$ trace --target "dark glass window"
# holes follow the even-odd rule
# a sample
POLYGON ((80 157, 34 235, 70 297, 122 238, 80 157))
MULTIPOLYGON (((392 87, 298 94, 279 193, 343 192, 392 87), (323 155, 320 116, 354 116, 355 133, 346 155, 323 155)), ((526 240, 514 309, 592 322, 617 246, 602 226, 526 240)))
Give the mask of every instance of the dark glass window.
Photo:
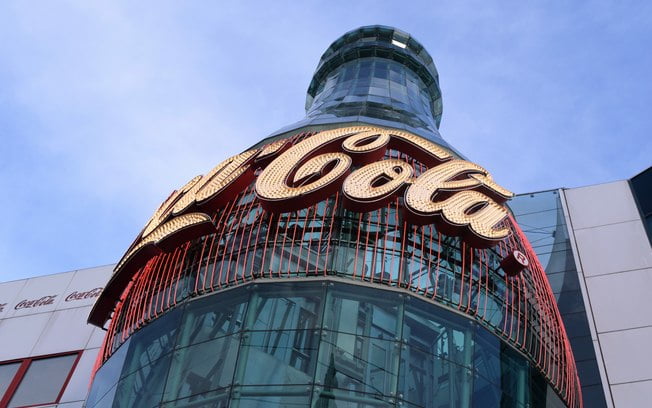
POLYGON ((652 166, 631 179, 630 182, 631 187, 645 226, 651 245, 652 243, 652 166))
POLYGON ((49 403, 57 401, 73 365, 79 356, 76 354, 33 360, 29 366, 10 402, 9 407, 17 407, 49 403))
POLYGON ((387 340, 337 332, 327 332, 322 342, 318 364, 316 380, 323 385, 325 391, 337 389, 344 390, 351 397, 357 394, 374 395, 376 398, 395 394, 398 372, 400 344, 394 340, 387 340))
POLYGON ((329 296, 326 306, 324 327, 330 330, 362 336, 386 339, 395 339, 399 333, 398 307, 401 300, 397 294, 387 293, 383 298, 379 298, 376 291, 361 287, 354 287, 347 285, 336 285, 334 290, 329 291, 329 296))
POLYGON ((323 293, 323 290, 312 285, 306 286, 296 285, 284 285, 271 290, 265 287, 261 288, 260 293, 252 303, 249 318, 251 322, 247 328, 251 330, 268 330, 309 329, 314 328, 321 322, 320 318, 323 293))

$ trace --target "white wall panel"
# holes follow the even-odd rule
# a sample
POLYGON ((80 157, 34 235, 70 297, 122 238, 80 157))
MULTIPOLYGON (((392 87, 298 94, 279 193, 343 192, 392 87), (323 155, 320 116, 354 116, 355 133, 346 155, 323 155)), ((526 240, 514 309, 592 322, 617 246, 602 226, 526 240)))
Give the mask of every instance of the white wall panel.
POLYGON ((571 189, 565 191, 566 198, 574 229, 580 229, 629 221, 638 220, 640 216, 628 184, 625 180, 616 182, 571 189))
POLYGON ((15 302, 17 307, 22 301, 31 301, 50 296, 55 296, 51 304, 39 306, 19 308, 18 310, 12 310, 11 317, 53 311, 62 300, 62 295, 65 291, 74 275, 74 271, 28 279, 26 283, 16 298, 15 302))
POLYGON ((102 289, 108 281, 112 273, 113 265, 108 265, 94 268, 90 268, 76 271, 69 285, 62 294, 62 300, 56 309, 61 309, 88 306, 93 305, 97 298, 98 289, 102 289), (94 288, 93 297, 90 296, 94 288))
POLYGON ((643 408, 650 407, 652 404, 651 398, 652 394, 652 381, 648 381, 622 384, 616 385, 612 387, 612 391, 615 405, 615 408, 643 408))
POLYGON ((593 311, 597 331, 601 332, 646 326, 652 326, 652 298, 651 294, 652 288, 652 268, 640 270, 591 277, 586 279, 587 287, 593 311))
POLYGON ((84 307, 53 312, 31 355, 35 356, 84 349, 88 342, 95 328, 85 322, 91 307, 84 307))
POLYGON ((617 272, 648 268, 652 268, 652 251, 643 226, 640 220, 633 221, 574 231, 578 250, 582 265, 584 276, 588 277, 617 272))
POLYGON ((107 332, 103 330, 94 326, 93 327, 93 331, 91 336, 85 348, 87 349, 98 348, 102 346, 102 343, 107 332))
POLYGON ((601 346, 609 381, 611 385, 635 381, 648 380, 652 380, 652 364, 648 364, 652 359, 652 327, 634 329, 600 334, 598 335, 601 346))
POLYGON ((86 399, 92 369, 94 365, 99 351, 98 349, 84 351, 66 388, 62 397, 61 402, 82 401, 86 399))
POLYGON ((0 319, 8 317, 14 311, 14 307, 16 303, 16 299, 20 292, 27 282, 27 279, 13 281, 0 284, 0 319))
POLYGON ((0 323, 0 361, 28 357, 46 326, 52 313, 40 313, 16 318, 3 319, 0 323))

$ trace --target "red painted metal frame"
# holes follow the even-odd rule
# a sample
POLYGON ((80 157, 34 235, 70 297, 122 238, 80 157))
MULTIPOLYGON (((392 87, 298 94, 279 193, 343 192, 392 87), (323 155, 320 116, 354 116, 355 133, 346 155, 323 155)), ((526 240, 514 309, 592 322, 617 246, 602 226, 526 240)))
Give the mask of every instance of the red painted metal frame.
POLYGON ((13 378, 3 396, 0 396, 0 408, 7 408, 30 366, 33 361, 42 360, 46 359, 71 355, 77 355, 67 375, 55 400, 40 404, 23 406, 26 407, 33 407, 50 405, 59 403, 83 353, 83 350, 78 350, 76 351, 57 353, 19 359, 16 359, 0 362, 0 366, 8 364, 21 363, 13 378))

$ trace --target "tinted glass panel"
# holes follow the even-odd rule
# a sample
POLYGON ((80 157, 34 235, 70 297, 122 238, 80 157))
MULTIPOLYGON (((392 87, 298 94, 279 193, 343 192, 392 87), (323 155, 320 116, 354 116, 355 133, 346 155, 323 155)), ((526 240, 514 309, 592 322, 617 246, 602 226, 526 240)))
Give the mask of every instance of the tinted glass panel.
POLYGON ((334 290, 330 291, 326 307, 324 326, 331 330, 365 336, 389 339, 395 339, 399 333, 398 306, 402 301, 397 294, 387 292, 382 298, 378 298, 376 291, 361 287, 348 287, 344 285, 336 285, 334 290))
POLYGON ((433 305, 411 299, 406 306, 403 330, 403 339, 414 351, 419 350, 431 356, 436 356, 470 368, 472 364, 473 333, 474 327, 467 319, 462 318, 433 305))
POLYGON ((326 389, 333 389, 337 388, 348 390, 353 394, 359 392, 382 396, 395 395, 398 370, 400 343, 393 341, 335 332, 327 332, 321 346, 316 379, 326 389))
POLYGON ((178 308, 167 313, 134 334, 131 338, 131 342, 122 376, 126 376, 131 373, 139 369, 147 366, 171 352, 176 341, 176 337, 180 323, 183 308, 178 308))
POLYGON ((183 318, 178 345, 178 347, 182 347, 203 342, 238 332, 242 329, 246 307, 248 300, 248 295, 242 294, 245 296, 234 296, 233 298, 225 296, 221 299, 215 299, 211 297, 200 299, 189 304, 183 318))
POLYGON ((171 360, 171 354, 167 354, 157 359, 150 364, 144 366, 122 378, 118 384, 117 389, 115 394, 114 407, 141 407, 145 408, 150 407, 159 406, 162 398, 163 389, 171 360))
POLYGON ((308 384, 312 382, 315 361, 317 356, 317 348, 319 340, 319 333, 313 330, 274 330, 276 331, 254 332, 247 333, 245 341, 241 349, 243 359, 241 365, 244 370, 242 383, 246 385, 261 384, 308 384))
POLYGON ((297 328, 304 329, 315 328, 320 321, 322 291, 314 288, 303 290, 299 286, 293 290, 285 292, 281 291, 274 293, 262 292, 252 310, 250 316, 252 323, 249 328, 252 330, 280 330, 297 328))
POLYGON ((163 403, 161 406, 166 407, 173 407, 212 408, 218 408, 227 407, 229 404, 230 389, 222 389, 200 394, 194 395, 189 397, 163 403))
POLYGON ((640 209, 643 214, 647 215, 652 213, 652 167, 651 167, 631 179, 631 183, 640 209))
POLYGON ((63 386, 78 355, 69 355, 42 359, 32 361, 27 371, 13 397, 8 407, 16 407, 20 406, 42 404, 55 402, 63 386))
MULTIPOLYGON (((123 369, 123 365, 128 351, 131 339, 130 339, 120 347, 109 360, 107 360, 103 366, 102 365, 95 375, 91 389, 86 403, 87 407, 92 408, 102 399, 104 404, 106 401, 105 395, 111 390, 115 393, 115 388, 114 386, 117 382, 123 369)), ((109 398, 112 402, 112 397, 109 398)))
MULTIPOLYGON (((421 407, 459 406, 462 398, 462 391, 468 396, 472 379, 468 369, 435 356, 415 347, 405 346, 402 351, 399 385, 399 396, 406 401, 421 407)), ((500 395, 500 388, 497 393, 500 395)))
POLYGON ((206 400, 206 392, 230 386, 233 380, 233 374, 240 341, 239 335, 231 335, 180 349, 175 351, 168 377, 164 400, 174 400, 187 398, 198 394, 204 395, 191 400, 196 401, 206 400))
POLYGON ((12 363, 8 364, 0 365, 0 399, 1 399, 14 377, 17 371, 21 364, 21 362, 12 363))
POLYGON ((652 166, 638 175, 631 179, 631 186, 638 206, 641 213, 644 225, 647 231, 648 237, 652 244, 652 166))

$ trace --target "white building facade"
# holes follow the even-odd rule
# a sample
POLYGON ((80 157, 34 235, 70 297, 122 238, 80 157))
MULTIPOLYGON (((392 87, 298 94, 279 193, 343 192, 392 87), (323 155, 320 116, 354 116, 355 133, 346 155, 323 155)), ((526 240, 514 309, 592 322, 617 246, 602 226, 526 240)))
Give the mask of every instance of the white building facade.
POLYGON ((112 273, 112 265, 0 283, 0 407, 38 406, 75 408, 84 406, 92 373, 105 332, 86 323, 91 307, 112 273))

